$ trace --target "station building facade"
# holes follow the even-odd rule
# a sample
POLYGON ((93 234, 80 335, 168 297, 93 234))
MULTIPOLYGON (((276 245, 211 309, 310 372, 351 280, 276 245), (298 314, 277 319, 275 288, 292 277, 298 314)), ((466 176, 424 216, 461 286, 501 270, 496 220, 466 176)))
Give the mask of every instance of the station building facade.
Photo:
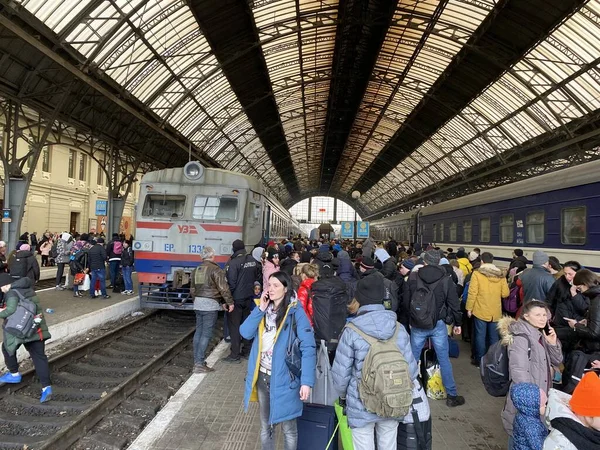
MULTIPOLYGON (((44 147, 36 165, 29 191, 20 233, 29 232, 37 232, 39 238, 45 231, 56 232, 107 232, 107 218, 102 213, 102 203, 97 205, 97 201, 107 200, 109 191, 107 176, 101 165, 85 152, 58 144, 44 147)), ((120 230, 127 235, 133 232, 135 225, 135 207, 139 193, 139 180, 132 184, 126 199, 120 230)), ((21 141, 17 152, 26 154, 27 149, 21 149, 21 141)), ((3 202, 4 190, 2 185, 0 193, 3 202)), ((124 197, 126 193, 122 190, 120 194, 124 197)), ((119 174, 118 181, 124 175, 119 174)))

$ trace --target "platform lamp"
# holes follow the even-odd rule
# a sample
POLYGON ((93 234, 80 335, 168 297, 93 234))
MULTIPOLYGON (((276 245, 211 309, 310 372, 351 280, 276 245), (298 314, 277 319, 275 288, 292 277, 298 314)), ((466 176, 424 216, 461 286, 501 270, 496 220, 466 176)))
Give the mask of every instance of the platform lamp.
POLYGON ((354 246, 356 249, 357 235, 357 215, 356 204, 359 199, 360 199, 361 195, 362 194, 358 191, 356 190, 351 193, 351 196, 354 201, 355 199, 354 212, 354 246))

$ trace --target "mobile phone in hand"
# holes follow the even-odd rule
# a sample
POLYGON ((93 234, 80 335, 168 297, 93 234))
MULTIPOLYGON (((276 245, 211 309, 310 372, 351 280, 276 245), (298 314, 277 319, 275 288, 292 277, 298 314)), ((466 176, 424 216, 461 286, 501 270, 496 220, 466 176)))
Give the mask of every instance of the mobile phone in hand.
POLYGON ((548 321, 543 329, 545 334, 548 335, 549 335, 550 331, 550 327, 548 321))

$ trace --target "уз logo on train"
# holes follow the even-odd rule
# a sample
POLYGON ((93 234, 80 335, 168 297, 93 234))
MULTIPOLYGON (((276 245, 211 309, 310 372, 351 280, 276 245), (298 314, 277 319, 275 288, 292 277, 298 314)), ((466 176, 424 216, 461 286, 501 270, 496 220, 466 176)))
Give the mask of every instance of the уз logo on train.
POLYGON ((197 229, 196 226, 192 225, 178 225, 178 232, 181 234, 199 234, 197 229))

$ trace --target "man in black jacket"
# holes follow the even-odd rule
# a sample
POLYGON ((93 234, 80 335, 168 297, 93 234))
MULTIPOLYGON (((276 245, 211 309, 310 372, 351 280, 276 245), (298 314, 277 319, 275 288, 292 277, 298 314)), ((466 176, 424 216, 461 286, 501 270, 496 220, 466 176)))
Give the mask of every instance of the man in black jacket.
POLYGON ((227 362, 241 363, 240 357, 248 357, 251 346, 249 341, 243 340, 244 348, 242 352, 242 340, 239 330, 241 323, 249 316, 254 294, 254 282, 261 280, 261 275, 258 263, 254 257, 246 253, 244 241, 238 239, 233 242, 232 246, 233 250, 233 254, 231 258, 227 263, 225 267, 227 280, 234 302, 234 306, 232 311, 228 312, 227 316, 229 332, 231 340, 231 352, 229 356, 223 360, 227 362))
MULTIPOLYGON (((464 397, 458 395, 449 356, 448 332, 447 325, 454 325, 454 334, 459 335, 461 331, 462 317, 459 300, 455 286, 445 269, 440 266, 440 252, 436 250, 428 250, 424 256, 424 266, 416 272, 412 272, 404 286, 403 302, 405 311, 408 311, 411 330, 411 345, 415 358, 419 358, 426 340, 431 339, 436 354, 439 361, 443 384, 447 393, 447 405, 451 407, 459 406, 465 403, 464 397), (417 299, 424 300, 430 300, 436 303, 419 309, 432 311, 437 317, 430 317, 433 327, 425 326, 419 313, 417 299)), ((425 317, 425 322, 429 318, 425 317)))
POLYGON ((96 244, 91 247, 88 251, 88 262, 90 271, 91 283, 90 293, 92 298, 96 298, 94 291, 96 284, 96 280, 99 280, 100 284, 101 295, 105 299, 111 298, 106 291, 106 268, 105 263, 107 255, 104 245, 104 238, 98 238, 96 244))

